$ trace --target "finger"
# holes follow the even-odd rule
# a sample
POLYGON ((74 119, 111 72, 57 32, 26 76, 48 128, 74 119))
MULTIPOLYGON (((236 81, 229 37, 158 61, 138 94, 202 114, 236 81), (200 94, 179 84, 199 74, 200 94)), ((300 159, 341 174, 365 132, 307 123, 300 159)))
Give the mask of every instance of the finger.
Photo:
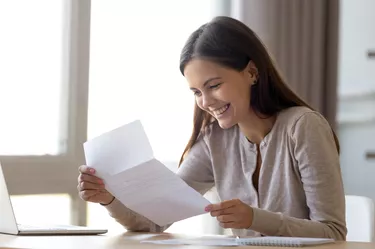
POLYGON ((104 182, 101 178, 91 175, 87 174, 83 174, 81 173, 78 177, 78 182, 89 182, 99 184, 104 184, 104 182))
POLYGON ((81 165, 78 169, 80 173, 91 174, 95 174, 96 170, 95 172, 95 169, 92 168, 85 165, 81 165))
POLYGON ((97 190, 83 190, 85 191, 81 191, 80 190, 79 195, 81 198, 82 199, 87 201, 88 200, 92 197, 96 195, 97 194, 97 190))
POLYGON ((211 211, 211 213, 210 213, 212 217, 216 217, 220 215, 228 215, 235 214, 237 210, 237 207, 235 206, 231 207, 230 207, 226 209, 215 211, 211 211))
POLYGON ((90 190, 97 190, 104 189, 104 185, 91 183, 89 182, 80 182, 78 185, 78 189, 79 191, 90 190))
POLYGON ((221 203, 208 205, 205 210, 208 211, 214 211, 221 210, 232 207, 238 204, 239 203, 238 201, 240 200, 236 199, 233 199, 235 200, 230 200, 222 202, 221 203))
POLYGON ((216 219, 221 223, 236 222, 238 221, 238 218, 234 215, 219 215, 221 216, 217 216, 216 219))
POLYGON ((99 193, 103 193, 107 194, 109 192, 104 188, 100 189, 98 189, 97 192, 99 193))

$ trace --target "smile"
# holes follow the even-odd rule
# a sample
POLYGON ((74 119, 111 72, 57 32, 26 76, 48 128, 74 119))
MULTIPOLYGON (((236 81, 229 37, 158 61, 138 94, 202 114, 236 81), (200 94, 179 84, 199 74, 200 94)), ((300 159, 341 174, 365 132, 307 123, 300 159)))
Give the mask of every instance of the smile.
POLYGON ((230 105, 231 104, 228 104, 224 106, 213 111, 214 115, 217 116, 221 115, 226 111, 227 111, 230 105))

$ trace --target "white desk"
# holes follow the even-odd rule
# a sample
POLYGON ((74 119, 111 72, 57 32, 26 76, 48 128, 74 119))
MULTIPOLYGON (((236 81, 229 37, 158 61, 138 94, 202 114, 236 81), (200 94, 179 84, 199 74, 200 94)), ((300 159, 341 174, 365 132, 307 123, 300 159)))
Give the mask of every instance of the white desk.
MULTIPOLYGON (((149 249, 158 248, 179 249, 183 248, 196 249, 208 249, 229 248, 227 247, 188 246, 141 244, 140 241, 145 239, 158 238, 166 239, 167 238, 181 238, 181 235, 163 234, 139 233, 129 233, 113 236, 109 235, 87 236, 22 236, 0 235, 0 249, 7 248, 57 249, 105 249, 124 249, 128 248, 135 249, 149 249)), ((320 249, 375 249, 375 243, 336 242, 338 243, 311 247, 309 248, 320 249)), ((250 246, 248 247, 237 247, 240 248, 265 249, 275 249, 279 247, 258 247, 250 246)))

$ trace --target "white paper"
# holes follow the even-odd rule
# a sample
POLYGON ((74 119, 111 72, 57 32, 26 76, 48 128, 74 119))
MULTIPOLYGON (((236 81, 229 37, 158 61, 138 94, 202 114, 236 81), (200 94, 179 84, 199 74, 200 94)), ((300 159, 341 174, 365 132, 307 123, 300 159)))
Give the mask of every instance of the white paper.
POLYGON ((127 207, 144 216, 158 225, 162 226, 191 217, 205 213, 204 208, 211 203, 199 193, 186 184, 183 180, 154 157, 150 143, 140 121, 135 121, 84 143, 85 156, 87 165, 96 169, 96 175, 104 180, 107 190, 111 193, 127 207))
POLYGON ((162 244, 177 245, 191 245, 214 246, 239 246, 243 245, 266 246, 292 246, 290 247, 298 246, 298 247, 302 246, 317 245, 329 243, 333 243, 335 241, 333 239, 319 238, 311 238, 289 237, 277 237, 268 236, 264 237, 259 237, 237 238, 207 238, 181 239, 150 240, 144 240, 140 243, 162 244))
POLYGON ((84 143, 84 147, 86 159, 86 164, 95 168, 100 175, 115 175, 125 170, 150 160, 154 158, 152 149, 142 125, 140 121, 137 120, 104 134, 84 143))
POLYGON ((196 239, 176 239, 156 240, 145 240, 140 242, 143 243, 155 244, 176 245, 192 245, 211 246, 239 246, 239 245, 236 240, 237 239, 229 238, 223 238, 219 239, 211 238, 200 238, 196 239))

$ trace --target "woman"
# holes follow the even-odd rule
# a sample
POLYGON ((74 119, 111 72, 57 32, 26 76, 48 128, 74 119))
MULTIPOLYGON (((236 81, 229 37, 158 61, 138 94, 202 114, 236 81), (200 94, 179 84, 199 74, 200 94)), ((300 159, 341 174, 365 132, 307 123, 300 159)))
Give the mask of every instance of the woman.
MULTIPOLYGON (((180 69, 196 99, 193 133, 182 156, 177 174, 188 184, 202 194, 215 186, 222 202, 206 207, 206 211, 216 218, 222 227, 231 229, 236 236, 254 235, 334 238, 338 240, 345 240, 347 231, 345 220, 345 200, 339 162, 339 145, 336 136, 323 116, 311 108, 286 86, 265 48, 255 34, 243 23, 228 17, 216 17, 210 22, 202 26, 190 36, 182 51, 180 63, 180 69)), ((100 179, 94 176, 95 171, 86 166, 81 166, 78 188, 82 199, 105 205, 111 216, 129 230, 138 231, 163 231, 167 227, 160 227, 128 209, 106 191, 100 179)))

